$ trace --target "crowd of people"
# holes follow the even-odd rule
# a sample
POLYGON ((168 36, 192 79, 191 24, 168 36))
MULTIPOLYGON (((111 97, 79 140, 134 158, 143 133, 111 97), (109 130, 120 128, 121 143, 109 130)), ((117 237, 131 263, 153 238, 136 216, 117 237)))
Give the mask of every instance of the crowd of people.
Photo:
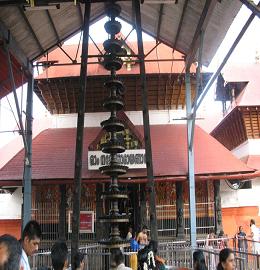
MULTIPOLYGON (((31 219, 26 225, 23 230, 21 238, 19 241, 14 237, 10 235, 6 234, 0 236, 0 270, 31 270, 29 262, 29 257, 36 253, 39 247, 41 236, 41 229, 39 223, 31 219)), ((58 241, 54 243, 51 249, 52 270, 66 270, 70 269, 69 267, 68 258, 69 252, 66 243, 62 241, 58 241)), ((73 269, 80 270, 84 270, 84 256, 81 252, 76 252, 74 259, 74 265, 73 269)), ((46 267, 42 266, 41 270, 42 269, 49 269, 46 267)))
MULTIPOLYGON (((114 249, 111 256, 111 267, 116 270, 166 270, 166 261, 158 255, 158 243, 153 240, 149 240, 147 227, 143 226, 141 231, 137 234, 130 227, 125 238, 130 241, 130 245, 132 252, 129 258, 129 267, 125 266, 123 253, 121 249, 114 249)), ((0 236, 0 270, 30 270, 29 257, 38 251, 41 238, 41 229, 38 222, 31 220, 25 227, 19 241, 14 237, 7 234, 0 236)), ((216 237, 213 231, 207 236, 206 243, 206 249, 217 245, 220 251, 218 263, 210 258, 205 258, 203 250, 196 250, 193 254, 193 270, 205 270, 209 269, 222 270, 231 270, 235 269, 235 257, 233 251, 227 247, 226 236, 223 231, 216 237), (206 262, 212 262, 207 266, 206 262)), ((57 270, 66 270, 71 269, 69 263, 69 252, 66 243, 62 241, 56 241, 51 249, 51 253, 52 269, 57 270)), ((238 232, 235 236, 238 244, 238 250, 248 250, 247 236, 240 225, 238 232)), ((259 231, 253 219, 250 221, 251 231, 250 237, 254 240, 251 248, 255 251, 259 250, 257 244, 260 244, 255 239, 259 237, 259 231)), ((84 270, 84 254, 77 252, 73 261, 73 269, 84 270)), ((214 252, 209 252, 207 256, 209 256, 214 252)), ((43 266, 43 269, 48 269, 43 266)))

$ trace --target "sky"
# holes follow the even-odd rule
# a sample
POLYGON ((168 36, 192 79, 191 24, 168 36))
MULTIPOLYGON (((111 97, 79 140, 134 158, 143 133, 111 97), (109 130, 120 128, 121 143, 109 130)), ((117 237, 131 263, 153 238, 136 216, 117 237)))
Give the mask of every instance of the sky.
MULTIPOLYGON (((260 56, 260 18, 255 18, 230 58, 230 59, 226 65, 226 67, 237 64, 241 65, 245 63, 254 63, 257 52, 260 56)), ((11 92, 7 97, 0 100, 0 148, 17 136, 17 133, 12 131, 17 129, 12 110, 13 110, 16 115, 13 99, 13 95, 11 92), (8 100, 10 101, 12 109, 9 107, 8 100)), ((247 8, 243 6, 231 26, 217 52, 208 68, 203 67, 205 71, 215 71, 232 44, 239 32, 251 13, 247 8)), ((221 117, 221 106, 220 102, 214 102, 215 88, 213 85, 202 105, 198 115, 207 120, 208 124, 204 128, 208 131, 219 121, 219 117, 221 117)), ((97 44, 98 43, 103 42, 106 38, 107 34, 104 29, 103 25, 107 19, 105 18, 90 27, 90 34, 97 44), (97 36, 96 33, 100 33, 97 36)), ((34 96, 34 111, 33 115, 34 119, 39 119, 48 116, 48 112, 35 95, 34 96)), ((26 85, 17 90, 18 98, 21 102, 22 106, 22 110, 25 110, 26 98, 26 85)), ((126 37, 133 27, 122 21, 122 32, 126 37)), ((80 33, 69 40, 64 43, 66 44, 77 44, 80 36, 80 33)), ((127 40, 137 40, 134 30, 127 40)), ((144 40, 154 40, 150 36, 143 34, 144 40)), ((25 118, 24 113, 22 118, 25 118)), ((223 70, 225 73, 225 68, 223 70)))

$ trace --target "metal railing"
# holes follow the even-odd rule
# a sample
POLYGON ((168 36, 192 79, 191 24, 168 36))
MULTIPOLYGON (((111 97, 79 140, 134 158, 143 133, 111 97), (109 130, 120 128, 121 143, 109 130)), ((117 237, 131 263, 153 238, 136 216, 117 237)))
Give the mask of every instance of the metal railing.
MULTIPOLYGON (((198 240, 197 243, 199 249, 203 250, 208 268, 210 270, 215 270, 219 260, 220 241, 225 241, 228 247, 234 250, 237 270, 243 270, 260 269, 260 254, 242 251, 235 248, 236 242, 237 239, 231 238, 217 238, 213 240, 212 245, 208 246, 205 245, 206 243, 205 239, 198 240)), ((169 269, 187 268, 191 270, 192 264, 192 254, 194 250, 190 247, 190 243, 186 241, 179 241, 175 242, 165 241, 159 243, 158 250, 158 255, 166 260, 166 263, 169 269)), ((99 244, 95 243, 93 244, 89 244, 79 249, 85 254, 84 260, 85 264, 84 270, 108 270, 110 263, 110 251, 102 247, 99 244)), ((35 255, 31 258, 31 266, 32 270, 36 270, 43 266, 51 268, 51 264, 50 251, 42 252, 35 255)), ((137 252, 132 252, 130 248, 125 248, 124 251, 126 266, 132 266, 133 261, 137 260, 137 252)))

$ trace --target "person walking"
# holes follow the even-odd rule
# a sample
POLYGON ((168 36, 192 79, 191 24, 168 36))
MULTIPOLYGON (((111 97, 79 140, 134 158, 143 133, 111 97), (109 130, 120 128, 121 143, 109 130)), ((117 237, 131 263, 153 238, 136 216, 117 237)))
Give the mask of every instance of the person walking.
POLYGON ((33 255, 36 251, 37 252, 39 247, 41 235, 41 229, 39 224, 37 221, 31 220, 26 225, 22 233, 22 237, 20 241, 22 248, 22 254, 21 261, 20 263, 24 270, 30 270, 30 266, 29 262, 28 257, 33 255))

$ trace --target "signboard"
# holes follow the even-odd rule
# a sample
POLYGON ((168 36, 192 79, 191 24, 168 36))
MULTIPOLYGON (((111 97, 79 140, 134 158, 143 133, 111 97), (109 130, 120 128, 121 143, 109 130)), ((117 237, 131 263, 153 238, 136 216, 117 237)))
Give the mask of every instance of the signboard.
MULTIPOLYGON (((80 233, 94 233, 94 211, 80 211, 80 233)), ((71 233, 72 231, 72 211, 69 211, 69 221, 68 232, 71 233)))
MULTIPOLYGON (((139 169, 146 168, 145 149, 135 149, 133 150, 127 150, 123 153, 119 154, 117 154, 117 159, 121 165, 124 165, 129 167, 129 169, 139 169)), ((109 165, 110 160, 110 156, 109 154, 105 154, 101 151, 88 151, 88 169, 91 170, 98 170, 100 166, 105 166, 109 165)))

